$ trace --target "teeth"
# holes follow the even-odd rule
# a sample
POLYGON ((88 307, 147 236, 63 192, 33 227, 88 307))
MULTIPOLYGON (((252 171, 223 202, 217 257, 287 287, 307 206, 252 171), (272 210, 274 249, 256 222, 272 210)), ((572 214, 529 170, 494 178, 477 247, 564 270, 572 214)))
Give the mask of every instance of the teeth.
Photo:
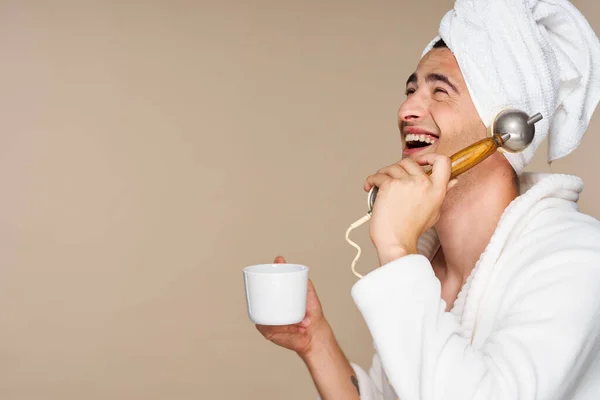
POLYGON ((434 144, 436 141, 436 139, 425 135, 424 134, 420 135, 414 134, 407 134, 406 137, 406 142, 412 142, 417 141, 426 143, 430 144, 434 144))

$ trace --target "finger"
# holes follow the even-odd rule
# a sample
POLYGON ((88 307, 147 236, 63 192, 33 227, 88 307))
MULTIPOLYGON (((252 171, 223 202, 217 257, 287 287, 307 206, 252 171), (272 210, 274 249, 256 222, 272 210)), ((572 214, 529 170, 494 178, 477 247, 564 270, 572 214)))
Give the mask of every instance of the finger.
POLYGON ((405 158, 398 163, 408 174, 413 175, 424 175, 425 171, 423 167, 418 163, 414 160, 409 158, 405 158))
POLYGON ((316 290, 311 280, 309 278, 307 288, 307 301, 309 301, 314 298, 314 301, 315 299, 317 303, 320 303, 316 290))
POLYGON ((286 263, 286 260, 281 256, 277 256, 274 261, 274 263, 286 263))
POLYGON ((431 153, 420 156, 414 160, 420 164, 427 164, 432 166, 431 179, 434 185, 439 188, 447 189, 451 174, 451 162, 449 157, 439 154, 431 153))
POLYGON ((367 192, 368 191, 374 186, 380 187, 386 182, 392 179, 389 175, 385 174, 375 174, 368 177, 365 182, 364 188, 367 192))
POLYGON ((403 166, 398 163, 380 169, 380 170, 376 172, 380 174, 385 174, 391 177, 398 179, 407 175, 408 172, 403 168, 403 166))
POLYGON ((308 279, 308 281, 307 288, 308 292, 312 292, 316 294, 316 292, 315 288, 311 279, 308 279))
POLYGON ((413 161, 415 162, 422 167, 427 166, 432 166, 434 162, 437 157, 442 156, 439 154, 433 153, 429 153, 427 154, 421 155, 414 158, 413 161))
POLYGON ((448 190, 452 189, 458 182, 458 179, 455 178, 451 180, 450 181, 448 184, 448 190))
MULTIPOLYGON (((387 166, 378 170, 376 174, 388 175, 388 176, 393 178, 398 179, 409 174, 401 166, 397 164, 392 164, 394 165, 387 166)), ((373 185, 368 185, 368 177, 363 187, 364 191, 369 191, 373 185)))
MULTIPOLYGON (((422 167, 422 169, 428 173, 431 169, 431 165, 428 161, 424 160, 421 158, 416 158, 412 160, 422 167)), ((421 157, 425 157, 425 154, 424 156, 421 157)))
POLYGON ((299 329, 300 325, 298 324, 290 325, 276 326, 258 325, 257 323, 256 327, 259 332, 264 336, 268 338, 278 334, 290 334, 297 333, 299 329))

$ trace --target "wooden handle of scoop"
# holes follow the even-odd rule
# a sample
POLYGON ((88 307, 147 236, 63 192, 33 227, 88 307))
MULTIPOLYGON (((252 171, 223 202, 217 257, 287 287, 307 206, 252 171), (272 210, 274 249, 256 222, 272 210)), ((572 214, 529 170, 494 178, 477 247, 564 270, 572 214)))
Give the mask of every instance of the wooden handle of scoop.
MULTIPOLYGON (((484 160, 496 151, 500 147, 504 145, 506 139, 511 137, 507 134, 504 138, 499 134, 495 134, 494 136, 483 139, 461 150, 450 157, 451 163, 451 174, 450 179, 453 179, 464 172, 472 168, 484 160)), ((368 197, 369 214, 371 212, 379 189, 374 185, 369 192, 368 197)), ((430 176, 432 171, 426 172, 430 176)))
MULTIPOLYGON (((452 179, 475 166, 484 160, 496 151, 500 147, 504 144, 504 141, 500 135, 496 134, 494 136, 483 139, 457 152, 450 157, 452 166, 450 179, 452 179)), ((431 175, 431 170, 426 174, 431 175)))

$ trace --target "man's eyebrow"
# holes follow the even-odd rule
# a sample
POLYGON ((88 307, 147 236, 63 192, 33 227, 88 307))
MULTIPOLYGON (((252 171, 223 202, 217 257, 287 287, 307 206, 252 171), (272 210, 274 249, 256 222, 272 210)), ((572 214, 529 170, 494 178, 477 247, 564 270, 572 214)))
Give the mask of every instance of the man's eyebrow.
POLYGON ((426 82, 432 82, 439 81, 444 83, 448 85, 451 89, 457 93, 461 93, 455 85, 451 83, 448 77, 442 74, 436 73, 429 73, 426 78, 426 82))
POLYGON ((407 80, 406 84, 407 86, 411 83, 416 83, 418 79, 416 72, 414 73, 412 73, 407 80))
MULTIPOLYGON (((451 89, 457 93, 461 93, 460 92, 457 87, 450 81, 448 77, 442 74, 436 73, 431 73, 426 76, 425 82, 432 82, 439 81, 444 83, 448 85, 451 89)), ((407 86, 411 83, 417 83, 418 79, 418 75, 416 73, 412 73, 407 80, 406 84, 407 86)))

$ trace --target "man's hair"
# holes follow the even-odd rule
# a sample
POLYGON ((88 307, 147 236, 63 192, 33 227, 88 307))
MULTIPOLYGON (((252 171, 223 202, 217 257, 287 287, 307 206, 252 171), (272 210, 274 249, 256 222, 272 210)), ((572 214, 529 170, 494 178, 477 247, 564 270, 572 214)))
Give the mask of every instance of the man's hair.
POLYGON ((433 46, 433 48, 448 48, 446 44, 443 39, 439 39, 433 46))

